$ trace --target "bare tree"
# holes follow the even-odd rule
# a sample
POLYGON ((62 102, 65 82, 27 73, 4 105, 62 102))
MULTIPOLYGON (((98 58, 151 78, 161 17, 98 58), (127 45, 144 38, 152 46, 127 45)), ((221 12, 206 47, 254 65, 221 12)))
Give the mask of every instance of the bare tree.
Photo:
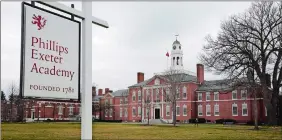
POLYGON ((17 100, 18 96, 17 98, 18 93, 18 89, 14 82, 12 82, 9 87, 9 91, 8 91, 10 95, 9 96, 10 107, 9 108, 10 112, 9 119, 10 121, 14 121, 15 115, 16 113, 14 112, 15 106, 15 104, 18 99, 17 100))
POLYGON ((150 123, 150 120, 149 122, 150 118, 149 120, 150 116, 149 118, 150 114, 150 113, 152 106, 152 100, 150 99, 150 95, 147 95, 145 98, 145 99, 144 103, 145 113, 147 117, 147 125, 151 124, 150 123))
POLYGON ((252 68, 258 76, 260 85, 261 85, 263 93, 263 100, 268 112, 268 122, 271 126, 277 124, 276 115, 278 100, 279 89, 282 85, 282 63, 281 58, 282 58, 281 35, 282 13, 281 15, 282 7, 282 2, 268 2, 254 2, 248 11, 240 15, 231 16, 230 19, 222 23, 221 28, 221 32, 218 34, 217 39, 212 39, 212 36, 207 36, 207 45, 204 46, 204 51, 205 53, 200 56, 201 62, 209 68, 209 69, 214 71, 218 74, 226 74, 229 79, 235 79, 242 76, 246 71, 247 69, 252 68), (268 73, 272 75, 272 90, 271 92, 266 84, 266 77, 268 73))
POLYGON ((184 70, 170 68, 161 74, 157 74, 157 76, 163 77, 166 81, 167 83, 166 88, 163 89, 163 95, 166 99, 167 102, 171 102, 172 106, 173 118, 173 125, 176 126, 176 114, 177 112, 176 107, 176 103, 177 101, 180 97, 180 88, 181 90, 183 86, 182 81, 184 81, 185 76, 187 75, 184 70))

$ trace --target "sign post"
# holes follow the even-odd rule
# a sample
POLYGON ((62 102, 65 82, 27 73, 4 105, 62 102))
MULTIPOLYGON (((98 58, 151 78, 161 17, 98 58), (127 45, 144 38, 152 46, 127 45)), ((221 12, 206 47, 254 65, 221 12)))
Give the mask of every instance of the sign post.
POLYGON ((21 77, 20 92, 21 96, 32 97, 36 97, 44 99, 78 99, 80 93, 82 115, 81 118, 81 139, 92 139, 92 85, 91 87, 92 79, 92 23, 107 28, 109 27, 107 22, 99 19, 92 16, 92 2, 82 1, 82 12, 57 2, 45 2, 37 1, 35 2, 63 12, 72 16, 72 18, 65 17, 61 15, 36 6, 33 1, 31 5, 23 2, 22 37, 21 77), (80 47, 82 51, 82 86, 80 91, 80 47), (82 25, 79 21, 75 21, 73 17, 82 19, 82 25), (81 24, 82 26, 82 35, 81 32, 81 24))

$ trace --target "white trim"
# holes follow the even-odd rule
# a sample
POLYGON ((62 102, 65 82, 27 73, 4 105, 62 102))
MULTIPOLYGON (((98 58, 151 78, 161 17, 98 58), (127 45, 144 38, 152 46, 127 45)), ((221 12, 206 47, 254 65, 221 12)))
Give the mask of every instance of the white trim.
POLYGON ((247 90, 241 90, 241 99, 246 100, 247 98, 247 90), (243 93, 244 94, 246 95, 245 98, 242 98, 243 93))
POLYGON ((219 104, 216 103, 214 106, 214 116, 220 116, 219 104), (216 106, 218 109, 218 114, 216 114, 216 106))
POLYGON ((242 105, 242 116, 248 116, 248 107, 246 103, 244 102, 242 105), (247 109, 247 113, 245 115, 243 112, 244 109, 247 109))
POLYGON ((214 101, 219 101, 219 92, 214 92, 214 101), (218 99, 215 98, 217 95, 218 99))
POLYGON ((198 93, 197 95, 197 99, 199 99, 196 101, 202 101, 202 93, 198 93), (201 100, 199 100, 200 95, 201 96, 201 100))
POLYGON ((211 101, 211 96, 210 92, 206 92, 206 101, 207 101, 211 101), (209 96, 209 100, 208 99, 207 97, 209 96))
POLYGON ((198 112, 198 116, 204 116, 203 115, 203 106, 200 104, 198 106, 198 111, 196 112, 198 112), (202 115, 199 114, 201 112, 202 114, 202 115), (199 109, 200 108, 202 109, 199 109), (200 111, 200 110, 201 110, 201 111, 200 111))
POLYGON ((238 100, 237 90, 233 90, 231 96, 232 94, 232 100, 238 100), (236 98, 233 98, 233 94, 236 94, 236 98))
POLYGON ((185 103, 182 108, 182 110, 183 114, 182 112, 183 116, 187 116, 188 113, 187 109, 187 105, 185 103), (184 110, 186 110, 186 114, 184 114, 184 110))
POLYGON ((209 104, 207 104, 206 107, 206 116, 211 116, 211 105, 209 104), (208 114, 208 109, 209 107, 209 112, 210 114, 208 114))
POLYGON ((178 104, 176 107, 176 116, 180 116, 181 112, 180 114, 180 106, 178 104), (177 114, 177 109, 179 106, 179 114, 177 114))
POLYGON ((232 112, 232 116, 238 116, 238 106, 235 102, 234 104, 233 102, 231 110, 232 112), (233 114, 234 112, 233 111, 233 107, 236 107, 237 109, 236 113, 237 111, 237 114, 233 114))
POLYGON ((134 116, 134 112, 135 114, 136 112, 136 107, 132 107, 132 117, 136 117, 136 114, 134 116))
POLYGON ((182 89, 182 96, 183 96, 185 92, 186 97, 183 97, 183 99, 187 99, 187 89, 185 85, 182 89))

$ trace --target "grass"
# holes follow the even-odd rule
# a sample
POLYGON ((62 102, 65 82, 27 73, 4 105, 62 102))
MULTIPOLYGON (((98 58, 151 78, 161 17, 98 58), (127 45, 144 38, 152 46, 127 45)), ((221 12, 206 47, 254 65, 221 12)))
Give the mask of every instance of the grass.
MULTIPOLYGON (((211 124, 200 124, 198 128, 193 126, 192 124, 188 124, 182 125, 178 127, 174 127, 166 125, 144 126, 136 124, 107 123, 106 123, 93 123, 93 139, 168 139, 166 140, 175 139, 264 139, 282 139, 282 128, 260 127, 259 131, 252 130, 253 126, 234 125, 230 127, 221 125, 211 124)), ((1 127, 1 135, 2 139, 16 139, 14 140, 23 139, 29 139, 27 140, 36 139, 55 140, 57 139, 80 140, 80 123, 37 123, 15 124, 4 123, 1 127)))

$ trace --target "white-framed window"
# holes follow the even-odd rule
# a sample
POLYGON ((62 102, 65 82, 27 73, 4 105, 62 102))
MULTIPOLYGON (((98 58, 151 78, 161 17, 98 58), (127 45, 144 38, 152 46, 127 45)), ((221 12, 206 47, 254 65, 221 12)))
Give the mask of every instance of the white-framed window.
POLYGON ((39 101, 39 107, 41 107, 41 103, 39 101))
POLYGON ((206 116, 211 116, 211 107, 208 103, 208 105, 206 105, 206 116))
POLYGON ((73 115, 73 108, 74 108, 72 104, 70 104, 69 111, 69 115, 73 115))
POLYGON ((132 101, 135 101, 136 99, 136 95, 135 91, 133 91, 132 96, 132 101))
POLYGON ((219 116, 219 106, 220 105, 216 104, 214 106, 214 116, 219 116))
POLYGON ((134 106, 132 109, 132 116, 135 117, 136 115, 136 108, 134 106))
POLYGON ((198 101, 202 101, 202 93, 198 93, 198 101))
POLYGON ((248 104, 244 103, 242 105, 242 116, 248 116, 248 110, 247 105, 248 104))
POLYGON ((247 90, 241 90, 241 99, 247 99, 247 90))
POLYGON ((198 116, 203 116, 203 110, 202 105, 198 105, 198 116))
POLYGON ((206 101, 210 101, 210 92, 206 92, 206 101))
POLYGON ((265 106, 265 116, 267 116, 267 108, 265 106))
POLYGON ((123 109, 121 107, 120 110, 120 117, 122 117, 123 111, 122 113, 123 109))
POLYGON ((112 117, 113 109, 111 109, 113 108, 109 109, 109 117, 112 117))
POLYGON ((233 90, 235 91, 232 91, 232 100, 236 100, 237 98, 237 90, 233 90))
POLYGON ((109 99, 110 101, 110 105, 114 104, 113 103, 113 99, 109 99))
POLYGON ((176 115, 179 116, 180 116, 180 106, 176 106, 176 115))
POLYGON ((214 92, 214 101, 218 101, 219 99, 219 92, 214 92))
POLYGON ((168 104, 166 107, 166 116, 170 116, 170 106, 168 104))
POLYGON ((180 92, 178 87, 176 90, 176 93, 177 99, 180 99, 180 92))
POLYGON ((125 113, 124 116, 127 117, 128 115, 128 109, 126 108, 123 109, 125 110, 124 113, 125 113))
POLYGON ((127 104, 128 103, 128 99, 126 97, 124 103, 127 104))
POLYGON ((107 100, 109 99, 105 99, 105 106, 107 106, 109 101, 107 100))
POLYGON ((138 110, 138 116, 141 116, 141 107, 139 105, 138 110))
POLYGON ((58 115, 62 115, 63 113, 63 107, 64 106, 60 105, 58 107, 58 115))
POLYGON ((238 116, 238 108, 237 104, 233 103, 232 106, 232 116, 238 116))
POLYGON ((187 106, 185 104, 183 107, 183 116, 187 116, 187 106))
POLYGON ((138 90, 138 101, 141 101, 141 90, 138 90))
POLYGON ((124 99, 120 98, 120 104, 123 104, 123 100, 124 99))
POLYGON ((157 87, 156 92, 156 101, 159 102, 160 102, 160 100, 159 89, 157 87))
POLYGON ((182 94, 183 92, 183 99, 187 99, 187 89, 185 85, 183 88, 182 94))

